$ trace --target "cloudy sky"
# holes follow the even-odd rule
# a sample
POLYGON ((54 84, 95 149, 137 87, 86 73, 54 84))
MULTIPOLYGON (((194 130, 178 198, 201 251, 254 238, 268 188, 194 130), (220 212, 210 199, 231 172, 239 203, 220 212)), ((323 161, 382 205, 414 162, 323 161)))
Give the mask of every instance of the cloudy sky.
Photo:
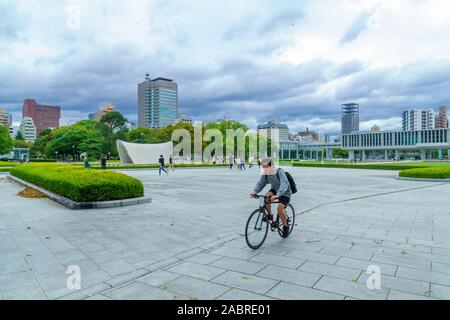
POLYGON ((142 82, 148 71, 153 78, 160 76, 174 79, 179 85, 180 111, 192 115, 195 120, 211 121, 224 116, 245 122, 252 127, 271 118, 278 118, 295 130, 312 129, 333 134, 340 131, 340 104, 350 102, 360 103, 362 128, 366 129, 377 123, 384 130, 400 128, 400 112, 407 107, 437 108, 450 102, 450 0, 291 0, 279 1, 249 0, 166 0, 162 1, 82 0, 0 0, 0 106, 13 114, 15 122, 20 121, 22 101, 26 98, 34 98, 43 103, 57 104, 62 107, 62 124, 68 124, 84 118, 103 104, 112 103, 131 120, 137 119, 137 83, 142 82))

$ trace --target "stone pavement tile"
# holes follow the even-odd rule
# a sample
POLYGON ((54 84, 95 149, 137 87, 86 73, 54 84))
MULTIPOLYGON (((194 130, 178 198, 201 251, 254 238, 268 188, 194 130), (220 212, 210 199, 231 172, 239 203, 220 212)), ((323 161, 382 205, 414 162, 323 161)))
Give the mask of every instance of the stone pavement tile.
POLYGON ((256 274, 258 276, 264 277, 280 281, 282 281, 306 287, 313 287, 316 282, 321 278, 321 275, 311 273, 307 272, 289 269, 276 266, 268 266, 256 274))
POLYGON ((340 256, 327 254, 322 251, 320 253, 310 252, 302 250, 294 250, 288 254, 287 253, 287 257, 292 257, 301 258, 305 260, 307 260, 324 263, 330 264, 334 264, 335 263, 339 260, 340 256))
POLYGON ((446 273, 450 275, 450 264, 445 264, 436 262, 432 262, 432 271, 438 272, 441 273, 446 273))
POLYGON ((387 299, 390 300, 434 300, 436 299, 426 296, 422 295, 418 295, 404 292, 390 289, 388 297, 387 299))
POLYGON ((2 291, 3 299, 8 300, 47 300, 47 298, 42 289, 38 285, 34 284, 30 285, 14 288, 16 289, 2 291))
POLYGON ((430 246, 414 245, 401 243, 389 241, 383 241, 381 245, 380 244, 380 248, 389 248, 403 250, 416 252, 431 253, 432 251, 432 247, 430 246))
POLYGON ((176 258, 182 259, 186 259, 192 256, 194 256, 204 251, 203 249, 198 248, 194 248, 189 250, 188 250, 181 253, 177 255, 176 254, 176 258))
POLYGON ((83 253, 78 250, 65 250, 67 251, 63 251, 53 252, 53 254, 60 263, 64 265, 76 261, 87 259, 87 258, 83 253))
POLYGON ((97 294, 92 296, 91 296, 85 299, 86 300, 114 300, 114 299, 101 294, 97 294))
POLYGON ((114 260, 102 263, 99 263, 100 268, 102 269, 112 276, 122 275, 123 274, 131 272, 136 270, 135 267, 134 267, 123 260, 119 259, 121 260, 114 260))
POLYGON ((303 241, 297 241, 294 237, 289 239, 289 241, 277 243, 277 247, 282 248, 288 250, 300 249, 306 251, 317 252, 321 251, 324 247, 322 243, 323 240, 319 239, 314 239, 303 241))
POLYGON ((376 254, 372 257, 371 261, 389 264, 407 267, 415 268, 425 270, 431 270, 431 261, 428 261, 420 260, 403 256, 396 257, 381 253, 374 253, 376 254))
POLYGON ((305 259, 303 259, 296 257, 279 256, 262 253, 260 253, 254 257, 249 260, 250 261, 258 262, 273 265, 284 267, 292 269, 296 269, 305 262, 305 259))
POLYGON ((70 266, 77 266, 79 267, 82 274, 84 274, 100 270, 100 269, 99 265, 88 259, 82 259, 84 260, 72 261, 63 264, 63 266, 66 270, 70 266))
POLYGON ((6 255, 0 255, 0 275, 6 274, 13 273, 21 272, 29 270, 30 268, 23 257, 19 254, 10 254, 6 255))
POLYGON ((309 288, 284 282, 280 282, 277 286, 270 290, 266 295, 272 297, 279 299, 288 300, 340 300, 345 299, 343 295, 336 294, 319 290, 317 289, 309 288))
POLYGON ((247 260, 243 260, 232 258, 225 257, 210 264, 212 266, 224 269, 235 271, 251 274, 255 274, 259 271, 266 267, 266 264, 247 260))
POLYGON ((424 281, 446 286, 450 286, 450 278, 448 274, 431 271, 422 270, 411 268, 404 267, 400 266, 397 271, 396 276, 399 277, 411 279, 415 280, 424 281))
POLYGON ((264 294, 276 285, 279 281, 274 280, 265 278, 232 271, 228 271, 223 274, 212 280, 212 282, 244 290, 260 294, 264 294))
POLYGON ((222 295, 226 292, 230 290, 230 287, 219 284, 206 281, 183 276, 182 277, 161 286, 162 289, 177 293, 186 296, 190 299, 206 300, 210 300, 215 299, 222 295))
POLYGON ((149 273, 149 271, 144 269, 139 269, 132 272, 118 276, 108 280, 104 281, 104 282, 112 287, 118 286, 123 284, 124 283, 128 282, 141 277, 149 273))
MULTIPOLYGON (((409 293, 426 296, 429 292, 430 286, 429 282, 415 280, 398 277, 391 276, 382 274, 380 277, 381 284, 381 288, 392 289, 409 293)), ((365 272, 359 277, 358 282, 362 284, 366 284, 367 280, 370 275, 365 272)))
POLYGON ((203 264, 207 265, 212 263, 213 262, 218 260, 222 258, 219 256, 207 253, 202 253, 189 257, 186 259, 184 260, 196 263, 203 264))
POLYGON ((314 288, 329 292, 331 292, 360 299, 371 300, 384 300, 387 298, 388 290, 383 288, 379 290, 371 290, 367 288, 366 284, 363 284, 349 280, 345 280, 324 276, 319 281, 314 287, 314 288))
POLYGON ((450 264, 450 256, 439 255, 435 254, 418 252, 412 251, 393 249, 388 248, 382 250, 383 254, 399 257, 404 257, 419 260, 437 262, 443 263, 450 264))
POLYGON ((344 267, 326 264, 310 261, 308 261, 297 269, 300 271, 303 271, 321 275, 325 275, 347 280, 352 280, 358 278, 362 271, 358 269, 348 268, 350 267, 344 267))
POLYGON ((132 283, 107 291, 103 292, 102 295, 118 300, 172 300, 176 298, 177 294, 164 290, 157 288, 138 282, 132 282, 132 283))
POLYGON ((120 258, 117 254, 113 253, 108 250, 104 249, 104 250, 88 252, 85 253, 86 256, 94 262, 98 264, 104 263, 120 259, 120 258))
MULTIPOLYGON (((325 254, 336 255, 334 256, 353 258, 357 259, 368 260, 372 257, 374 252, 375 252, 375 249, 354 249, 356 248, 347 249, 332 247, 326 247, 319 253, 325 254)), ((316 261, 319 262, 326 262, 324 261, 316 261)))
POLYGON ((103 283, 102 283, 88 287, 84 289, 73 291, 74 292, 69 294, 61 297, 57 300, 80 300, 85 299, 98 294, 102 292, 111 288, 111 287, 103 283))
POLYGON ((152 272, 136 279, 137 282, 142 282, 142 283, 156 287, 158 287, 181 277, 181 275, 161 270, 157 270, 159 271, 152 272))
POLYGON ((435 284, 431 284, 431 290, 430 295, 435 298, 447 300, 450 300, 450 286, 444 286, 435 284))
POLYGON ((366 272, 368 267, 373 265, 377 265, 379 267, 382 274, 391 275, 391 276, 395 275, 397 268, 397 266, 386 264, 379 263, 375 263, 371 261, 351 258, 345 257, 343 257, 337 261, 336 265, 339 266, 363 270, 361 271, 366 272))
POLYGON ((232 289, 228 291, 223 295, 218 298, 218 300, 234 300, 238 301, 239 300, 243 301, 264 300, 274 300, 274 299, 267 296, 257 294, 242 290, 238 289, 232 289))
POLYGON ((258 254, 259 253, 255 251, 250 249, 244 250, 246 249, 240 249, 228 247, 220 247, 209 252, 209 253, 217 255, 246 260, 251 258, 258 254))
POLYGON ((190 262, 183 262, 165 270, 173 273, 177 273, 181 275, 184 275, 204 280, 210 280, 225 272, 226 270, 208 265, 203 265, 190 262))
POLYGON ((144 267, 144 269, 148 270, 152 272, 162 269, 180 262, 180 260, 176 258, 167 258, 150 265, 144 267))
POLYGON ((24 271, 26 272, 21 272, 8 274, 4 275, 0 275, 0 291, 6 291, 18 289, 28 286, 33 285, 39 285, 35 277, 31 271, 24 271))
POLYGON ((434 254, 450 256, 450 248, 439 247, 437 246, 433 246, 432 249, 432 253, 434 254))

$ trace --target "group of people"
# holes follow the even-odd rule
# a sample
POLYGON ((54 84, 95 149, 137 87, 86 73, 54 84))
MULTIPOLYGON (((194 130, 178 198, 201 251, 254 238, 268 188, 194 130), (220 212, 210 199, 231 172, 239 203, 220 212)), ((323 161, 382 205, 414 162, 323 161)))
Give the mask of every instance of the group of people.
MULTIPOLYGON (((159 174, 160 176, 162 172, 165 172, 167 176, 169 173, 169 172, 165 167, 165 159, 163 155, 160 155, 159 160, 159 174)), ((169 157, 169 170, 170 170, 174 171, 174 167, 173 158, 171 154, 169 157)))
MULTIPOLYGON (((234 157, 233 155, 229 155, 228 157, 229 169, 232 170, 234 166, 238 170, 246 170, 245 163, 245 158, 238 156, 240 157, 234 157)), ((252 168, 255 162, 255 158, 251 155, 248 159, 248 164, 249 168, 252 168)), ((257 162, 259 168, 260 168, 261 164, 260 158, 256 158, 257 162)))

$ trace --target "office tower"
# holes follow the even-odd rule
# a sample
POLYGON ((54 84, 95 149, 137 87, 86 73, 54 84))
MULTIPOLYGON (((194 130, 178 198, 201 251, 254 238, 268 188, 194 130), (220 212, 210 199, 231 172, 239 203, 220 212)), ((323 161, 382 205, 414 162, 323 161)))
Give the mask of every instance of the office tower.
POLYGON ((46 129, 51 128, 55 128, 59 127, 59 121, 61 117, 61 110, 59 106, 51 105, 45 105, 39 104, 33 99, 26 99, 23 104, 22 118, 28 117, 33 119, 34 124, 36 127, 37 134, 46 129))
POLYGON ((257 128, 258 132, 264 134, 267 132, 267 137, 271 137, 272 133, 271 132, 272 130, 277 129, 279 130, 279 141, 289 141, 289 129, 287 125, 283 124, 282 124, 277 120, 271 120, 267 122, 268 123, 258 125, 257 128))
POLYGON ((19 132, 21 132, 26 142, 34 142, 37 136, 37 129, 33 120, 31 117, 24 117, 21 123, 19 128, 19 132))
POLYGON ((6 113, 0 106, 0 125, 3 125, 7 127, 10 127, 9 121, 10 123, 10 117, 8 113, 6 113))
POLYGON ((410 109, 402 111, 402 131, 414 131, 427 130, 431 130, 435 128, 435 118, 433 109, 410 109))
POLYGON ((441 106, 439 109, 439 113, 435 120, 435 128, 438 129, 444 129, 449 128, 449 123, 447 115, 447 107, 445 106, 441 106))
POLYGON ((184 123, 193 124, 193 121, 191 117, 184 113, 180 113, 179 116, 178 122, 180 123, 184 123))
POLYGON ((173 80, 160 77, 152 80, 147 74, 146 80, 138 85, 138 123, 139 127, 150 128, 160 128, 175 124, 178 119, 178 86, 173 80))
POLYGON ((351 103, 347 104, 344 104, 340 107, 342 107, 341 130, 341 134, 349 134, 356 131, 359 131, 359 104, 351 103))

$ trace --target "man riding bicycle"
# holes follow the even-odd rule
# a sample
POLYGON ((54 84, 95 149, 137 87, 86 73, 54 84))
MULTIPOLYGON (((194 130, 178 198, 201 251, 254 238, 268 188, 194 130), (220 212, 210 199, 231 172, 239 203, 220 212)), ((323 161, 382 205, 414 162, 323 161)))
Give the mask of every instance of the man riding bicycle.
MULTIPOLYGON (((289 181, 283 169, 279 168, 275 168, 275 164, 272 158, 268 157, 261 160, 261 164, 264 172, 261 176, 250 196, 255 197, 267 184, 271 183, 271 189, 264 195, 273 202, 273 201, 279 200, 277 212, 283 224, 283 237, 286 238, 289 234, 289 223, 286 216, 285 211, 286 206, 289 204, 292 193, 289 181)), ((266 206, 269 221, 273 221, 273 217, 271 209, 271 204, 269 201, 266 206)))

